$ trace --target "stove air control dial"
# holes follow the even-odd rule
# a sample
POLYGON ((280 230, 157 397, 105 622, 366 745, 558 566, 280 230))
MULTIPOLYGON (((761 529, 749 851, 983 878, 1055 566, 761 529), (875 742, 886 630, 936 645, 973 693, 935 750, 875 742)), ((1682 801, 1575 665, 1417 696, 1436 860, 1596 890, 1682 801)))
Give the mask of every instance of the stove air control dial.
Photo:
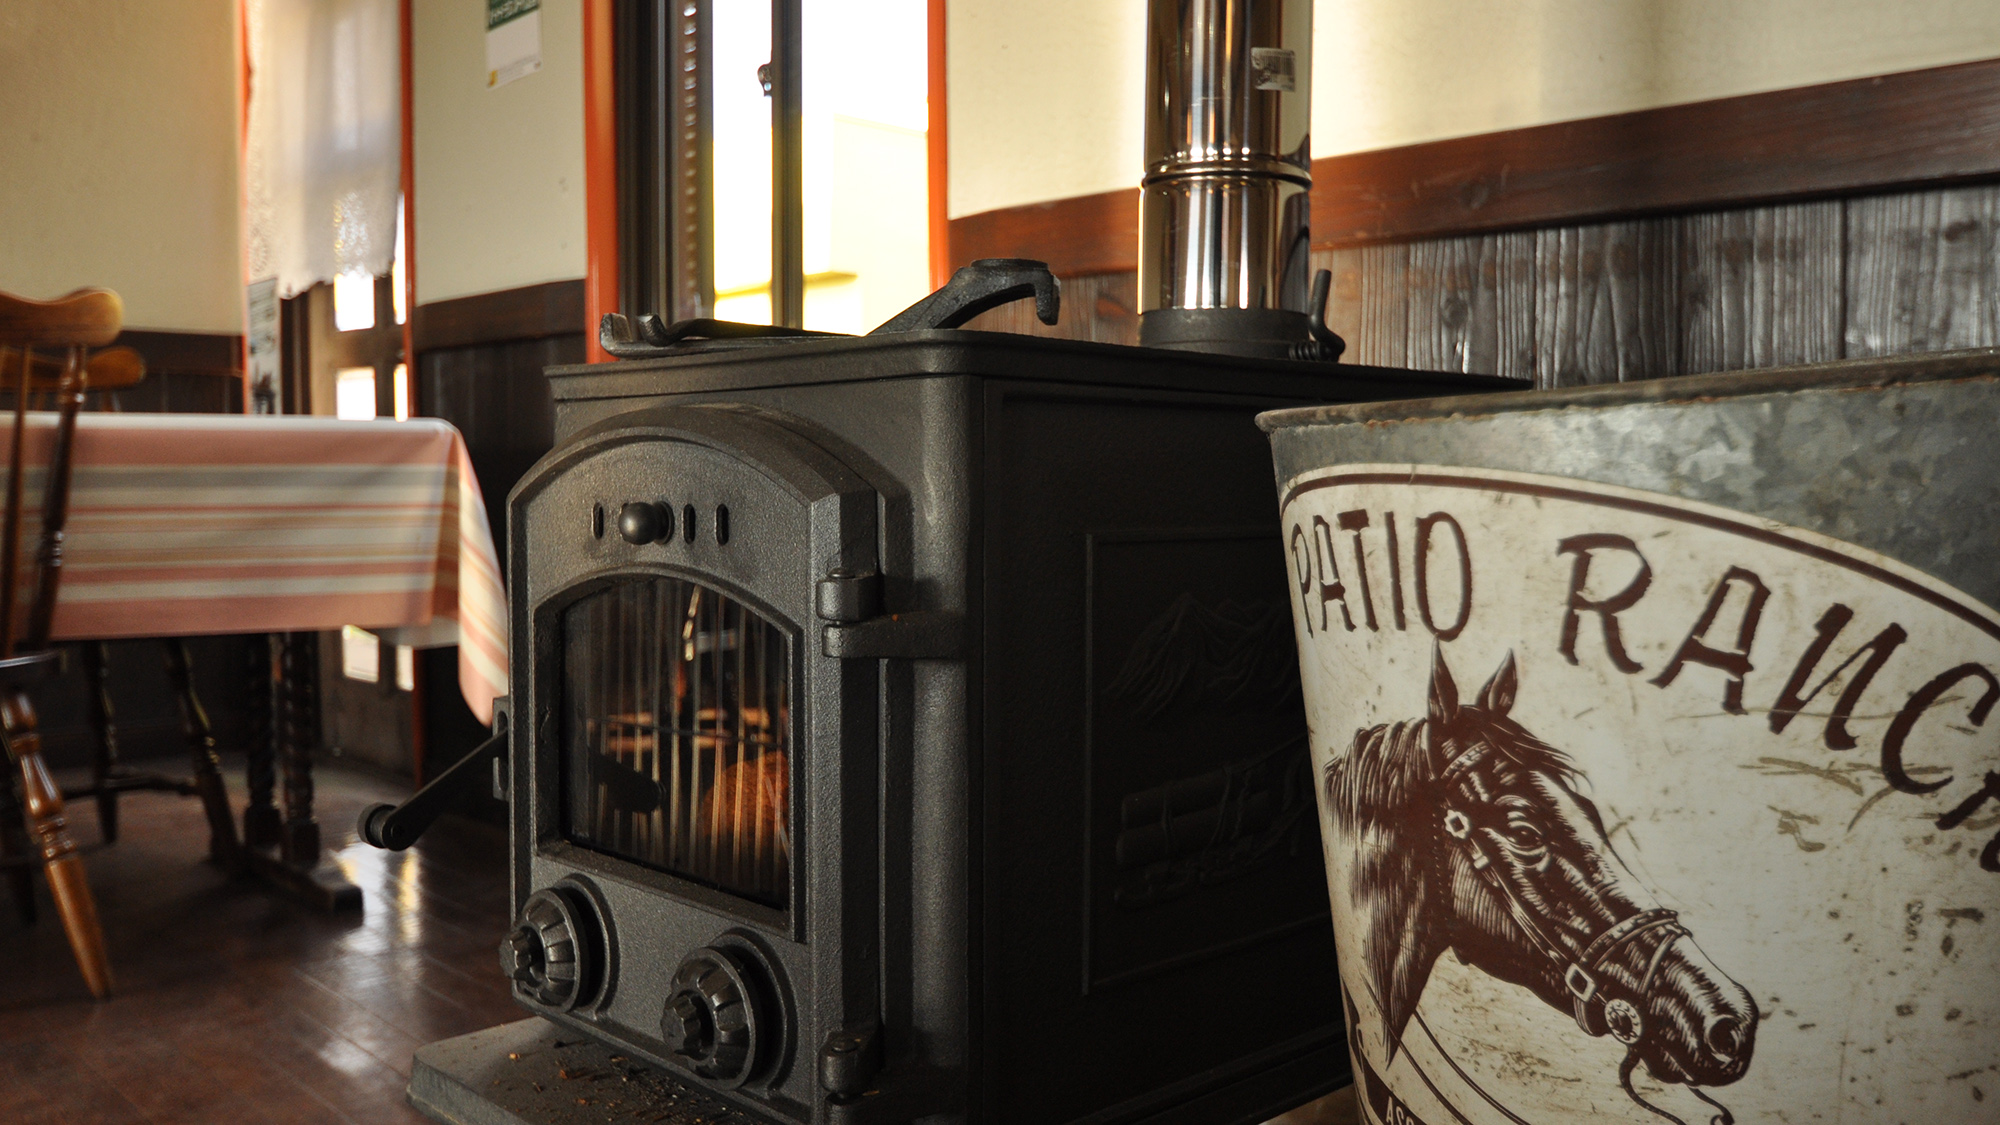
POLYGON ((567 1011, 591 999, 597 990, 602 967, 596 952, 598 942, 594 916, 581 894, 565 886, 538 890, 525 901, 516 925, 503 940, 499 951, 503 971, 523 994, 542 1006, 567 1011))
POLYGON ((747 951, 732 944, 707 947, 693 951, 680 965, 671 983, 661 1022, 662 1035, 670 1050, 696 1073, 726 1087, 737 1087, 764 1069, 769 1052, 765 1045, 778 1036, 762 969, 747 951))

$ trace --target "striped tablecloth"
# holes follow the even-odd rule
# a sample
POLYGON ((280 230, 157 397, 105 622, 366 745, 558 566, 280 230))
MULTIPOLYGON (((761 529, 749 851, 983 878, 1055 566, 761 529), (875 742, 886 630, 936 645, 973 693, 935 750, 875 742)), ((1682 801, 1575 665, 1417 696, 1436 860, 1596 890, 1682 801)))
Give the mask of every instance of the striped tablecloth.
MULTIPOLYGON (((482 497, 461 435, 442 420, 347 422, 323 418, 219 415, 87 414, 79 418, 63 576, 54 621, 57 639, 88 639, 331 629, 353 624, 378 632, 388 641, 425 647, 458 645, 461 693, 481 721, 490 721, 493 699, 507 691, 506 600, 482 497)), ((24 568, 30 568, 39 531, 40 468, 26 479, 29 516, 23 534, 24 568)), ((30 465, 44 463, 56 415, 29 414, 30 465)), ((12 435, 0 427, 0 457, 5 457, 12 435)))

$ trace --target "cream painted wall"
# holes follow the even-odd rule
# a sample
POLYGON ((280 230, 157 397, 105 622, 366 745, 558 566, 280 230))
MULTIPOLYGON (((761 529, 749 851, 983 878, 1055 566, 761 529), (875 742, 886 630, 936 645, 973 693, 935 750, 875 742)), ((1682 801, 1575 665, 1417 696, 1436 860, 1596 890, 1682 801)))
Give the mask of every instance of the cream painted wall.
POLYGON ((1982 0, 1539 0, 1524 2, 1455 3, 1448 0, 1321 0, 1316 10, 1315 154, 1329 155, 2000 56, 2000 3, 1982 0))
POLYGON ((542 70, 493 89, 486 86, 484 5, 477 0, 415 0, 413 7, 413 138, 416 191, 414 255, 420 303, 584 276, 586 260, 583 147, 582 0, 542 0, 542 70))
POLYGON ((1144 0, 947 0, 948 213, 954 217, 1015 205, 1137 185, 1142 156, 1141 104, 1144 81, 1144 0))
MULTIPOLYGON (((1551 122, 2000 56, 2000 2, 1979 0, 1318 0, 1315 13, 1314 154, 1326 156, 1551 122)), ((949 0, 950 215, 1134 186, 1141 157, 1144 0, 949 0)))
POLYGON ((87 285, 107 286, 122 295, 127 326, 147 329, 240 333, 243 320, 237 177, 239 130, 236 0, 0 0, 0 289, 41 299, 87 285))

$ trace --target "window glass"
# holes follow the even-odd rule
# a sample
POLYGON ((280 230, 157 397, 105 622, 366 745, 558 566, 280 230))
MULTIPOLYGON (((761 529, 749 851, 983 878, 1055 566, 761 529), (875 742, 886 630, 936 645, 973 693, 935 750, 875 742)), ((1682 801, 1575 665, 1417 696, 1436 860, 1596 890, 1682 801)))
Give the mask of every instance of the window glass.
MULTIPOLYGON (((806 328, 863 333, 928 293, 927 8, 923 0, 804 0, 802 119, 805 303, 806 328)), ((771 191, 771 102, 758 79, 758 68, 771 59, 769 4, 717 4, 711 16, 714 191, 713 260, 717 318, 755 323, 770 323, 771 191)))

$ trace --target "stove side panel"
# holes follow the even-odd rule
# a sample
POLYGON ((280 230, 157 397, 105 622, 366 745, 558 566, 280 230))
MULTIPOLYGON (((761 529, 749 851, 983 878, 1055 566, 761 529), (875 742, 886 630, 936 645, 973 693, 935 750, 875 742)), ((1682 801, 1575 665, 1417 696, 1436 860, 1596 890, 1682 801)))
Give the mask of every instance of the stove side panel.
POLYGON ((977 1121, 1145 1121, 1177 1107, 1185 1120, 1262 1120, 1346 1081, 1339 996, 1267 443, 1251 418, 1269 402, 1232 397, 992 383, 985 398, 985 669, 981 774, 983 1083, 977 1121))

